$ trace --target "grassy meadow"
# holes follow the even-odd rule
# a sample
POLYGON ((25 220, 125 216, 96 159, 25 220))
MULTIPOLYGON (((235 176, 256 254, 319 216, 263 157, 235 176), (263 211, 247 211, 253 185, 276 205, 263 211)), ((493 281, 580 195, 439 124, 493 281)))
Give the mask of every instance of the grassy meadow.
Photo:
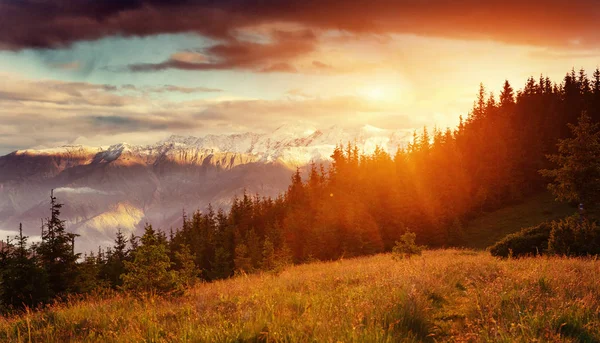
POLYGON ((42 311, 0 319, 0 342, 491 342, 600 342, 600 262, 595 259, 573 259, 554 257, 501 260, 491 257, 489 253, 464 250, 424 251, 422 256, 395 262, 389 254, 290 267, 277 275, 268 273, 237 277, 232 279, 197 285, 182 296, 167 298, 154 297, 140 298, 129 295, 98 296, 83 300, 54 305, 42 311))

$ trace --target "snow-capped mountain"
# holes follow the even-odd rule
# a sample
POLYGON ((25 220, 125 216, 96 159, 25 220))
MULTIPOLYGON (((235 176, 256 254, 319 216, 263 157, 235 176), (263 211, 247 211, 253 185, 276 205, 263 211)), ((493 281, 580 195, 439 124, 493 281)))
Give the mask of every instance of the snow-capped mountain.
POLYGON ((14 230, 21 221, 27 233, 33 235, 39 234, 40 218, 47 217, 50 190, 54 189, 60 201, 65 203, 64 214, 69 230, 81 234, 80 247, 86 249, 107 243, 112 239, 117 228, 133 232, 148 222, 167 230, 179 225, 182 210, 192 211, 205 208, 209 202, 218 207, 227 207, 233 196, 245 191, 273 197, 287 187, 291 173, 297 167, 303 167, 312 161, 323 162, 329 159, 336 145, 354 143, 365 153, 371 153, 377 145, 391 153, 408 141, 409 133, 405 131, 393 131, 367 126, 353 130, 332 127, 324 130, 295 126, 282 126, 273 132, 265 134, 250 133, 196 137, 172 136, 153 145, 139 146, 122 143, 105 147, 65 146, 48 149, 16 151, 0 158, 0 230, 14 230))

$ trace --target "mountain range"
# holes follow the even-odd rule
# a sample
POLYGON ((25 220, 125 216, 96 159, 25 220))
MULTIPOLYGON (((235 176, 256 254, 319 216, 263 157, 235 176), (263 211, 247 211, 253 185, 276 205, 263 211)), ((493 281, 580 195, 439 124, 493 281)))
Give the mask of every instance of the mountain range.
POLYGON ((15 151, 0 158, 0 233, 12 233, 22 222, 25 234, 39 236, 42 218, 48 217, 51 189, 64 206, 62 213, 69 231, 80 235, 78 249, 93 249, 100 245, 110 244, 118 227, 127 234, 139 230, 147 222, 164 230, 180 227, 182 211, 204 210, 210 202, 216 208, 228 208, 234 196, 247 192, 264 196, 276 196, 287 188, 292 172, 313 162, 327 163, 336 145, 351 143, 356 144, 364 153, 370 153, 378 146, 392 153, 408 141, 411 132, 388 130, 367 126, 356 129, 343 129, 335 126, 324 130, 287 125, 269 133, 248 133, 199 137, 174 135, 155 144, 143 146, 121 143, 105 147, 92 147, 72 145, 48 149, 32 149, 15 151))

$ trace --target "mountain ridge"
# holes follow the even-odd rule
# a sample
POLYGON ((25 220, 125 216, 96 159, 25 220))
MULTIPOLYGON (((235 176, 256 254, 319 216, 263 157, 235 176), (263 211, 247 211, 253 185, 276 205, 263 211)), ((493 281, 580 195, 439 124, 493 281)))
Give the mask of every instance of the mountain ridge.
POLYGON ((97 154, 96 159, 100 161, 112 161, 118 159, 121 154, 126 153, 144 156, 150 156, 184 149, 201 151, 205 154, 223 152, 253 155, 261 162, 273 162, 281 159, 283 163, 287 162, 285 157, 295 157, 294 162, 301 161, 305 164, 313 160, 324 160, 328 159, 335 146, 350 143, 356 143, 366 153, 370 153, 378 146, 389 152, 404 146, 410 136, 410 132, 406 130, 387 130, 368 125, 353 129, 344 129, 338 126, 332 126, 323 130, 319 130, 308 127, 288 125, 284 125, 269 133, 261 133, 245 132, 245 133, 196 136, 172 135, 153 144, 145 145, 134 145, 123 142, 107 146, 64 145, 59 147, 51 148, 17 150, 6 155, 66 155, 97 154))
POLYGON ((94 147, 79 145, 67 145, 55 148, 18 150, 0 157, 0 230, 13 230, 22 222, 27 234, 39 234, 40 218, 47 217, 50 190, 55 188, 55 193, 65 205, 63 212, 69 229, 81 235, 83 249, 108 244, 118 227, 127 232, 136 232, 147 222, 163 229, 175 228, 179 225, 182 208, 188 211, 203 210, 210 202, 217 207, 227 208, 233 197, 244 192, 274 197, 287 188, 291 174, 297 168, 302 168, 312 162, 327 162, 336 146, 352 142, 365 152, 372 152, 377 146, 391 152, 405 144, 410 136, 409 132, 388 130, 367 126, 353 130, 346 130, 336 126, 321 130, 292 125, 280 127, 271 133, 248 133, 225 135, 207 135, 202 137, 173 135, 149 146, 119 143, 108 146, 94 147))

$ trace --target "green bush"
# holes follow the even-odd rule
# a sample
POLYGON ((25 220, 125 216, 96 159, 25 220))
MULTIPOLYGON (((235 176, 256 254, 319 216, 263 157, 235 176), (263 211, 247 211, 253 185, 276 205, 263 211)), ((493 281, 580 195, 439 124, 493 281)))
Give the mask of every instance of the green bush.
POLYGON ((416 239, 416 234, 412 232, 408 231, 400 237, 401 239, 400 241, 396 241, 396 243, 392 250, 393 258, 399 260, 405 258, 409 258, 414 255, 421 255, 422 251, 424 247, 416 245, 415 241, 416 239))
POLYGON ((494 256, 505 258, 510 256, 517 257, 542 254, 547 252, 549 238, 552 227, 550 223, 545 222, 536 226, 525 228, 516 233, 508 235, 504 238, 490 247, 490 253, 494 256))
POLYGON ((596 222, 588 220, 581 221, 578 215, 574 215, 559 221, 552 223, 552 228, 549 239, 549 252, 554 254, 570 256, 577 256, 596 255, 600 254, 600 227, 596 222))

